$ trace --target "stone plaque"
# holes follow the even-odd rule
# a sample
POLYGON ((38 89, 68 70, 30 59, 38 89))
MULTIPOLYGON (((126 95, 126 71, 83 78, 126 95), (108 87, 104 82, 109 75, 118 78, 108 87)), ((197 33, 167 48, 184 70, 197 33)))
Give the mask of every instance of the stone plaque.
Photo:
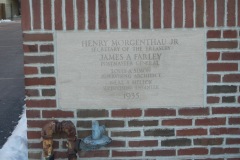
POLYGON ((99 108, 120 107, 124 108, 139 107, 179 107, 183 106, 186 107, 203 106, 204 102, 204 72, 205 68, 204 57, 205 52, 204 41, 204 30, 197 30, 187 31, 181 30, 143 31, 137 30, 135 31, 115 31, 111 32, 107 31, 93 32, 57 32, 56 36, 57 42, 57 73, 58 103, 61 108, 99 108))

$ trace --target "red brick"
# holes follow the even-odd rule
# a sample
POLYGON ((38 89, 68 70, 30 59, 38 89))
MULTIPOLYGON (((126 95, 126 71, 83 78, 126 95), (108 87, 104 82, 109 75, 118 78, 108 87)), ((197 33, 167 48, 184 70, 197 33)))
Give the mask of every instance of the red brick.
MULTIPOLYGON (((88 29, 95 29, 96 24, 95 23, 95 9, 96 5, 95 0, 88 0, 88 29)), ((99 16, 101 14, 99 11, 99 16)))
POLYGON ((51 5, 52 5, 50 0, 43 0, 44 18, 44 29, 48 30, 52 30, 52 20, 51 9, 51 5))
POLYGON ((161 28, 161 1, 159 0, 153 0, 153 19, 154 23, 153 21, 154 25, 154 28, 161 28))
POLYGON ((217 26, 224 26, 224 21, 225 17, 224 19, 225 15, 225 0, 218 0, 217 3, 217 26))
POLYGON ((146 140, 142 141, 129 141, 129 147, 151 147, 158 146, 158 140, 146 140))
POLYGON ((192 125, 192 119, 183 119, 177 118, 179 119, 174 119, 162 120, 162 125, 165 126, 187 126, 192 125))
POLYGON ((76 1, 77 5, 77 10, 78 24, 78 29, 82 30, 85 29, 85 1, 83 0, 78 0, 76 1))
POLYGON ((185 0, 185 27, 188 28, 192 28, 193 26, 193 7, 194 9, 193 4, 193 0, 185 0))
POLYGON ((197 138, 199 139, 194 139, 194 145, 208 146, 209 145, 222 145, 223 143, 223 138, 199 138, 201 139, 197 138))
POLYGON ((235 0, 228 0, 227 3, 227 26, 236 26, 236 20, 235 13, 235 9, 236 3, 235 5, 235 0))
POLYGON ((208 154, 208 149, 204 148, 190 148, 186 149, 179 149, 178 151, 178 155, 204 155, 208 154))
POLYGON ((122 0, 120 1, 121 5, 121 28, 128 28, 128 7, 127 0, 122 0))
POLYGON ((207 52, 207 60, 219 60, 220 54, 220 52, 207 52))
POLYGON ((163 137, 168 137, 175 136, 175 130, 173 129, 166 129, 162 128, 164 129, 153 129, 145 130, 144 133, 145 136, 151 136, 158 137, 156 136, 163 137))
POLYGON ((209 115, 209 109, 207 108, 181 108, 183 109, 179 109, 179 115, 192 116, 207 115, 209 115))
POLYGON ((25 95, 29 97, 39 96, 39 91, 36 89, 25 89, 25 95))
POLYGON ((207 77, 207 82, 220 82, 221 80, 221 75, 213 74, 208 74, 207 77))
POLYGON ((38 45, 37 44, 31 45, 25 45, 24 43, 23 47, 23 51, 26 53, 33 52, 38 52, 38 45))
POLYGON ((62 17, 62 0, 58 0, 54 1, 54 5, 55 11, 54 9, 55 20, 54 18, 55 22, 55 29, 57 30, 61 30, 63 29, 62 22, 63 22, 62 17))
POLYGON ((144 115, 149 117, 150 116, 156 117, 161 116, 175 116, 176 114, 176 110, 174 109, 169 109, 161 108, 159 109, 155 108, 152 108, 145 110, 145 114, 144 115))
POLYGON ((178 138, 176 139, 171 139, 161 140, 161 144, 162 148, 164 146, 168 147, 177 146, 190 146, 192 142, 192 141, 191 139, 183 138, 178 138))
POLYGON ((203 21, 204 15, 204 0, 196 0, 196 27, 203 27, 204 25, 204 19, 203 21))
POLYGON ((82 150, 78 152, 79 157, 82 158, 80 157, 85 158, 86 158, 95 157, 93 158, 98 157, 109 157, 109 150, 100 150, 88 151, 84 151, 82 150))
POLYGON ((99 120, 99 123, 102 125, 106 126, 106 128, 113 128, 120 127, 124 127, 124 121, 120 120, 99 120))
POLYGON ((240 153, 240 152, 239 148, 211 148, 211 150, 210 154, 215 155, 225 154, 229 154, 240 153))
POLYGON ((121 109, 119 110, 112 110, 112 117, 140 117, 142 115, 142 111, 139 109, 121 109))
POLYGON ((141 7, 142 11, 142 17, 141 15, 142 19, 142 28, 145 29, 150 29, 150 18, 151 20, 150 15, 150 0, 145 0, 143 1, 142 2, 142 9, 141 7))
POLYGON ((40 52, 53 52, 54 50, 54 46, 52 44, 49 44, 45 45, 41 45, 40 48, 40 52))
POLYGON ((84 138, 92 134, 92 130, 78 130, 77 134, 78 136, 76 137, 80 138, 84 138))
POLYGON ((213 135, 239 135, 240 133, 240 128, 211 128, 210 130, 210 134, 213 135))
POLYGON ((221 38, 221 31, 219 30, 209 30, 207 33, 207 38, 221 38))
POLYGON ((235 30, 227 30, 223 31, 223 37, 226 38, 237 38, 238 34, 239 33, 235 30))
POLYGON ((84 109, 80 109, 82 110, 78 110, 77 113, 77 117, 82 118, 87 118, 94 117, 92 118, 103 117, 108 117, 109 113, 108 115, 108 111, 103 109, 104 110, 90 109, 92 110, 84 109))
POLYGON ((236 41, 210 41, 208 42, 207 43, 207 48, 210 49, 216 48, 217 49, 222 49, 220 48, 227 49, 233 49, 238 47, 238 42, 236 41))
POLYGON ((214 94, 218 93, 216 94, 223 93, 236 93, 237 91, 237 86, 231 85, 208 85, 207 88, 207 93, 210 94, 214 94))
POLYGON ((154 150, 146 151, 146 156, 160 156, 158 157, 165 156, 175 156, 176 155, 176 151, 174 150, 169 150, 165 149, 167 150, 154 150))
POLYGON ((215 103, 219 103, 220 99, 219 97, 208 96, 207 99, 207 103, 210 104, 215 103))
POLYGON ((36 33, 30 34, 24 33, 23 36, 23 41, 27 42, 30 41, 53 41, 53 35, 48 33, 40 34, 42 33, 36 33))
POLYGON ((226 118, 207 118, 203 119, 196 119, 195 121, 195 125, 198 126, 202 126, 217 125, 225 125, 226 123, 226 118))
POLYGON ((49 64, 49 63, 53 64, 54 62, 53 56, 51 55, 47 55, 49 56, 24 56, 24 64, 28 64, 39 63, 49 64))
POLYGON ((114 147, 125 147, 126 146, 126 142, 125 141, 113 140, 112 141, 107 147, 111 148, 114 147))
POLYGON ((212 114, 239 114, 240 112, 240 107, 216 107, 212 108, 212 114))
POLYGON ((240 52, 225 52, 223 53, 222 54, 222 60, 240 60, 240 52))
POLYGON ((21 6, 22 21, 21 22, 23 32, 24 31, 31 30, 31 22, 30 13, 30 9, 29 0, 21 0, 21 3, 25 5, 21 5, 21 6))
POLYGON ((37 143, 32 142, 34 143, 28 142, 28 148, 35 149, 41 149, 43 145, 41 144, 43 143, 39 142, 38 143, 36 142, 37 143))
POLYGON ((38 110, 34 110, 30 109, 32 110, 26 110, 26 117, 29 118, 40 118, 40 111, 38 110))
POLYGON ((215 72, 230 71, 238 71, 238 64, 236 63, 208 63, 207 66, 207 71, 210 72, 215 72))
POLYGON ((172 26, 172 1, 167 0, 163 0, 164 2, 164 28, 171 28, 172 26))
POLYGON ((28 139, 40 139, 41 137, 41 131, 27 131, 27 135, 28 139))
POLYGON ((240 138, 227 138, 226 140, 226 144, 240 144, 240 138))
POLYGON ((123 131, 119 132, 113 132, 111 133, 111 137, 140 137, 140 131, 123 131))
POLYGON ((28 152, 28 159, 41 159, 42 157, 42 152, 40 151, 36 152, 38 153, 34 152, 34 153, 32 152, 28 152))
POLYGON ((32 0, 32 8, 33 14, 32 12, 33 16, 33 28, 36 29, 41 29, 41 19, 40 15, 41 17, 40 5, 40 1, 38 0, 32 0))
POLYGON ((99 29, 107 29, 107 25, 106 10, 106 1, 104 0, 99 0, 98 4, 99 2, 99 29))
POLYGON ((42 89, 42 96, 55 96, 56 94, 56 90, 54 89, 42 89))
POLYGON ((239 125, 240 123, 240 117, 230 117, 229 120, 229 124, 232 125, 239 125))
POLYGON ((117 18, 118 20, 117 11, 117 2, 116 0, 113 0, 109 1, 109 10, 110 14, 109 12, 110 18, 109 17, 110 21, 110 28, 112 29, 116 29, 118 27, 118 23, 117 18))
POLYGON ((42 117, 45 118, 72 118, 74 117, 74 113, 71 111, 54 110, 43 110, 42 113, 42 117))
POLYGON ((63 159, 67 159, 68 158, 68 154, 66 152, 54 151, 54 159, 61 159, 59 158, 63 159))
POLYGON ((25 85, 28 86, 45 85, 55 85, 56 83, 55 78, 51 77, 47 77, 45 78, 25 78, 25 85))
POLYGON ((226 74, 228 75, 224 75, 223 80, 223 82, 236 82, 236 83, 240 82, 240 74, 226 74))
POLYGON ((140 27, 139 24, 139 0, 131 0, 131 27, 134 29, 138 29, 140 27))
POLYGON ((206 3, 206 8, 207 6, 206 10, 207 14, 206 12, 207 16, 206 14, 207 22, 208 23, 206 23, 208 27, 214 27, 214 23, 215 19, 214 12, 215 7, 214 6, 214 0, 207 0, 206 3))
POLYGON ((24 74, 27 75, 34 74, 38 74, 38 68, 36 67, 26 67, 25 65, 24 70, 24 74))
POLYGON ((182 28, 183 26, 183 0, 176 0, 178 1, 173 1, 175 2, 174 7, 174 12, 175 24, 175 28, 182 28))
POLYGON ((30 108, 34 107, 47 108, 53 107, 56 107, 56 100, 26 100, 26 106, 28 107, 32 107, 30 108))
POLYGON ((142 151, 117 151, 113 150, 112 152, 112 156, 115 157, 137 157, 142 156, 142 151))
POLYGON ((73 0, 67 0, 66 2, 65 0, 65 5, 66 19, 66 30, 73 30, 74 28, 74 24, 73 9, 73 0))
POLYGON ((197 128, 195 129, 191 129, 177 130, 177 136, 196 136, 203 135, 207 135, 207 129, 197 128))
POLYGON ((129 122, 128 120, 128 125, 131 127, 148 126, 158 126, 158 120, 130 120, 129 122))
POLYGON ((52 121, 49 120, 28 120, 27 123, 28 128, 41 128, 48 123, 52 121))

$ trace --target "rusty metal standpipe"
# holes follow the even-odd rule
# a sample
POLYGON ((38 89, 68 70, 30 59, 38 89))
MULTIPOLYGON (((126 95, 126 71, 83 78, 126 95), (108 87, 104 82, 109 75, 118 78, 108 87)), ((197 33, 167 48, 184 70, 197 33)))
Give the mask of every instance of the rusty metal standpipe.
POLYGON ((56 121, 52 121, 44 126, 41 133, 43 140, 43 152, 45 159, 46 160, 54 160, 53 147, 53 135, 57 133, 66 133, 68 142, 67 141, 68 155, 68 160, 77 160, 77 157, 76 152, 77 154, 76 143, 77 139, 76 134, 76 129, 74 125, 71 121, 64 121, 60 122, 56 121))

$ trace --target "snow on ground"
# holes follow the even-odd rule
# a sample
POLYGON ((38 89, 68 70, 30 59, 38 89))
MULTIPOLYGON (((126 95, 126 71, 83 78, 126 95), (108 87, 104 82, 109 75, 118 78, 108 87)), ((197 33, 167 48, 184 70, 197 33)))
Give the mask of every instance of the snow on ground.
POLYGON ((0 148, 0 160, 26 160, 28 159, 27 156, 28 155, 27 150, 27 123, 26 114, 26 110, 24 109, 23 113, 19 122, 12 134, 2 148, 1 150, 0 148))
POLYGON ((1 18, 0 23, 9 22, 14 22, 8 19, 2 19, 1 18))

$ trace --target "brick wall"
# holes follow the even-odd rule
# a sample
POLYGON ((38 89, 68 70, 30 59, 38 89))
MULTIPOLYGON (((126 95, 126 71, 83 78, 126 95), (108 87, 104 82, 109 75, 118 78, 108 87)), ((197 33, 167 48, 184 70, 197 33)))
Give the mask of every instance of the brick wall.
MULTIPOLYGON (((95 119, 107 126, 108 134, 114 140, 110 146, 97 151, 87 152, 79 152, 80 159, 179 159, 203 159, 226 160, 236 160, 240 158, 240 49, 240 0, 22 0, 22 11, 23 45, 25 57, 24 61, 28 126, 29 159, 41 159, 42 153, 41 137, 40 133, 42 126, 51 120, 72 120, 77 127, 79 139, 90 134, 91 120, 95 119), (57 106, 56 67, 55 59, 56 49, 54 35, 55 31, 78 30, 115 30, 150 29, 163 30, 167 28, 181 28, 185 30, 204 28, 206 32, 206 64, 205 75, 206 79, 205 86, 205 106, 198 108, 171 107, 167 108, 127 109, 118 108, 93 110, 62 110, 57 106)), ((54 145, 56 159, 66 158, 66 139, 62 139, 56 134, 54 145)))

